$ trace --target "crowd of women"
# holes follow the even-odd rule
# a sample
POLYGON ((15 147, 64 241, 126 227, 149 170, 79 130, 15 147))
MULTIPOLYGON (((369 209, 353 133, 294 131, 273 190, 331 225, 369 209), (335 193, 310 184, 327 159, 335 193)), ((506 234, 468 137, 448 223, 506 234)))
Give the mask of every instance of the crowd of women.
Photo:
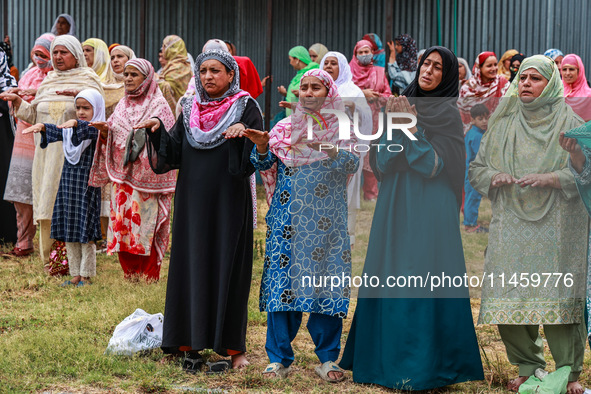
POLYGON ((106 253, 117 254, 126 279, 158 280, 170 236, 171 204, 175 204, 167 288, 162 350, 172 357, 182 356, 186 372, 219 371, 247 366, 246 332, 253 257, 253 227, 257 225, 255 170, 260 173, 268 205, 266 243, 259 307, 267 314, 266 350, 270 363, 262 372, 265 379, 288 378, 295 357, 291 344, 307 311, 307 324, 320 364, 314 371, 329 383, 345 379, 345 369, 353 370, 353 381, 401 389, 423 390, 484 378, 467 288, 437 294, 393 293, 362 287, 342 358, 338 364, 343 320, 348 314, 351 284, 306 286, 305 277, 350 277, 356 215, 361 196, 376 203, 363 275, 382 277, 444 273, 460 277, 466 274, 460 223, 464 186, 490 199, 493 213, 483 271, 495 275, 483 288, 479 324, 497 324, 510 362, 519 367, 519 376, 507 385, 513 391, 546 365, 538 325, 542 325, 557 368, 568 368, 568 393, 583 393, 579 380, 590 320, 586 322, 588 257, 591 168, 590 130, 583 123, 591 120, 590 91, 581 57, 554 49, 530 57, 512 49, 499 58, 488 50, 477 55, 473 67, 445 47, 434 46, 419 52, 415 40, 405 33, 388 42, 389 58, 377 34, 367 34, 355 45, 351 59, 320 44, 289 49, 290 64, 297 72, 287 87, 277 87, 285 98, 272 130, 263 130, 263 115, 255 99, 266 84, 248 57, 236 56, 233 44, 217 39, 208 40, 194 61, 180 36, 164 37, 158 70, 128 47, 91 38, 81 43, 75 36, 75 21, 62 13, 49 33, 41 35, 32 46, 30 66, 17 79, 11 74, 6 51, 0 51, 0 191, 2 195, 0 236, 16 258, 31 255, 38 226, 40 257, 51 270, 69 260, 70 279, 61 285, 89 286, 96 274, 95 246, 106 235, 106 253), (417 123, 405 133, 380 133, 382 111, 416 115, 417 123), (534 286, 534 275, 547 272, 573 278, 572 286, 534 286), (484 133, 467 165, 464 134, 474 126, 484 133), (340 138, 338 111, 346 112, 355 128, 347 141, 340 138), (360 137, 403 149, 357 150, 360 137), (495 281, 515 275, 528 275, 529 286, 512 287, 495 281), (229 359, 207 364, 200 353, 207 348, 229 359))

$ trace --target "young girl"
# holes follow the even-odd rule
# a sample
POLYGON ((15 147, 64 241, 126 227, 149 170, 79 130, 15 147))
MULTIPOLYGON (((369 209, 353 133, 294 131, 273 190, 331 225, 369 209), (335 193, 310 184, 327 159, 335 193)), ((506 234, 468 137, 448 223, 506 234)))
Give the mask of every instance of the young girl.
POLYGON ((92 165, 98 133, 91 122, 105 121, 105 104, 102 95, 94 89, 85 89, 75 97, 76 115, 79 120, 70 120, 60 126, 38 123, 24 130, 22 134, 42 132, 41 148, 45 148, 52 142, 62 141, 65 159, 51 224, 51 238, 65 242, 69 261, 69 268, 72 279, 65 281, 62 285, 74 285, 79 287, 90 283, 90 278, 96 275, 96 247, 94 241, 101 239, 100 215, 101 189, 88 186, 89 173, 92 165))

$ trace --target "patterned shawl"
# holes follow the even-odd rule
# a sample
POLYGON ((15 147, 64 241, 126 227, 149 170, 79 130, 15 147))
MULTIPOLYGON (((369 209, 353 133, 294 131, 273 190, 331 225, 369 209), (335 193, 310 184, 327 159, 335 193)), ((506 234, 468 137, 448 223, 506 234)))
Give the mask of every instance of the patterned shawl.
POLYGON ((556 60, 556 58, 560 56, 564 56, 563 52, 558 49, 552 48, 553 49, 549 49, 544 52, 544 56, 546 56, 552 59, 552 60, 556 60))
POLYGON ((133 126, 144 120, 155 117, 159 118, 167 130, 171 129, 175 122, 174 116, 154 79, 154 70, 150 62, 144 59, 136 58, 127 62, 125 67, 134 66, 146 77, 139 87, 130 93, 126 91, 124 96, 118 104, 114 112, 108 120, 109 132, 106 144, 99 141, 95 153, 94 162, 89 179, 89 185, 96 187, 102 187, 110 181, 122 184, 128 184, 138 191, 148 193, 173 193, 176 185, 176 172, 172 171, 161 175, 155 174, 151 169, 146 149, 142 150, 137 160, 123 166, 127 138, 133 130, 133 126))
POLYGON ((241 119, 250 96, 247 92, 240 89, 240 75, 238 65, 230 53, 222 50, 209 50, 199 55, 196 60, 195 69, 195 75, 199 76, 199 68, 203 62, 213 59, 219 61, 225 66, 234 71, 234 77, 227 91, 219 98, 211 99, 203 86, 199 77, 196 77, 196 92, 195 96, 185 98, 182 103, 185 127, 187 140, 194 149, 212 149, 224 143, 225 139, 222 134, 227 128, 241 119))
POLYGON ((511 60, 511 58, 515 55, 519 53, 517 50, 513 49, 509 50, 507 50, 503 55, 498 63, 498 74, 502 75, 508 80, 510 79, 511 75, 510 69, 504 67, 504 62, 507 60, 511 60))
POLYGON ((187 89, 188 83, 192 76, 190 63, 187 59, 187 52, 184 41, 178 36, 174 35, 170 35, 164 38, 162 48, 163 56, 168 62, 162 71, 160 77, 165 81, 160 81, 159 84, 168 83, 172 90, 174 98, 176 102, 183 96, 187 89))
POLYGON ((417 71, 417 49, 416 42, 409 34, 403 34, 396 37, 395 40, 398 43, 403 47, 403 51, 396 56, 396 60, 401 70, 406 71, 417 71))
MULTIPOLYGON (((311 148, 307 145, 312 142, 318 142, 329 143, 357 154, 351 147, 356 141, 355 137, 351 132, 351 138, 347 140, 339 140, 339 123, 335 114, 319 114, 322 109, 336 109, 344 112, 345 108, 339 95, 337 86, 330 75, 326 71, 314 69, 306 72, 302 78, 309 76, 318 78, 329 91, 319 111, 310 113, 299 101, 293 114, 277 123, 269 134, 269 150, 275 154, 287 167, 294 167, 306 165, 329 157, 326 153, 311 148), (312 141, 307 139, 309 119, 311 120, 314 137, 312 141)), ((267 202, 270 204, 276 185, 277 165, 276 162, 269 170, 261 171, 261 175, 265 189, 267 202)))
POLYGON ((4 50, 0 49, 0 93, 1 93, 13 87, 17 87, 17 83, 15 78, 10 74, 10 69, 8 65, 6 54, 4 50))
MULTIPOLYGON (((511 84, 500 104, 489 120, 489 127, 481 142, 481 149, 475 160, 483 165, 470 168, 470 176, 473 186, 479 179, 490 184, 490 179, 483 175, 487 171, 503 172, 519 178, 529 173, 547 173, 567 168, 568 153, 561 148, 558 142, 560 132, 572 129, 582 124, 581 120, 565 102, 563 98, 563 88, 558 67, 549 57, 536 55, 525 59, 520 68, 517 76, 511 84), (518 81, 522 72, 533 67, 549 81, 539 97, 529 103, 522 102, 518 96, 518 81), (487 152, 486 157, 480 153, 487 152)), ((537 221, 544 217, 549 211, 558 197, 563 191, 559 189, 523 187, 512 185, 494 190, 503 208, 511 211, 519 218, 526 221, 537 221)))
POLYGON ((580 56, 573 54, 568 54, 563 59, 561 65, 563 66, 567 64, 577 67, 579 72, 577 80, 572 84, 568 84, 563 79, 564 95, 566 98, 566 103, 570 105, 576 113, 586 121, 591 120, 591 89, 588 85, 585 73, 585 68, 580 56))
POLYGON ((498 98, 502 97, 509 87, 508 81, 504 76, 497 74, 495 78, 486 83, 482 83, 481 70, 481 65, 491 56, 497 56, 492 52, 482 52, 477 58, 472 70, 473 76, 467 82, 462 85, 459 95, 458 105, 462 113, 462 118, 465 123, 469 122, 469 111, 474 105, 484 103, 492 114, 498 104, 498 98), (497 98, 491 100, 490 97, 497 98))

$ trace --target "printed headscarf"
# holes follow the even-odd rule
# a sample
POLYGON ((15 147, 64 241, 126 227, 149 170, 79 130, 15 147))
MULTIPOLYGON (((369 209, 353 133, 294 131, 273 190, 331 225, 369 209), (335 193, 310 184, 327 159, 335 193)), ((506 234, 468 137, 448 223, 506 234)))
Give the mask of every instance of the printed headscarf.
POLYGON ((403 47, 403 51, 399 54, 396 54, 396 60, 401 70, 406 71, 417 71, 417 49, 416 42, 410 35, 406 34, 401 34, 395 38, 395 42, 399 43, 403 47))
POLYGON ((386 62, 385 51, 383 45, 379 36, 375 33, 368 33, 363 36, 362 39, 371 42, 371 48, 373 55, 373 64, 382 67, 386 68, 386 62))
POLYGON ((91 46, 94 50, 94 59, 93 63, 92 68, 97 74, 103 83, 110 84, 115 82, 113 72, 111 67, 110 58, 110 54, 107 46, 105 42, 99 39, 95 38, 90 38, 83 42, 81 46, 91 46))
POLYGON ((504 63, 507 60, 511 60, 511 58, 515 55, 519 53, 517 50, 513 49, 509 50, 507 50, 502 56, 498 63, 498 74, 505 76, 505 78, 509 80, 511 77, 511 73, 509 68, 505 68, 504 63))

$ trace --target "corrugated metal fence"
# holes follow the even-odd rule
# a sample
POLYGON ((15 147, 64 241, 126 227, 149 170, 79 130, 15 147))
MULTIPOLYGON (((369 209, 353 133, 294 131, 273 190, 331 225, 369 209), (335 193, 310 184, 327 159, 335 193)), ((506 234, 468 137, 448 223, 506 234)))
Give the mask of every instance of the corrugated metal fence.
MULTIPOLYGON (((287 51, 295 45, 309 46, 316 42, 323 42, 329 49, 340 51, 350 58, 355 44, 366 32, 375 32, 383 39, 407 32, 416 39, 420 48, 440 44, 448 47, 471 63, 482 50, 494 50, 500 57, 506 49, 516 48, 528 55, 540 53, 551 47, 559 48, 565 53, 578 53, 591 70, 591 8, 587 0, 325 0, 273 0, 273 107, 272 114, 278 110, 275 105, 280 99, 274 87, 288 84, 295 72, 289 65, 287 51), (392 9, 392 30, 386 35, 386 19, 388 9, 392 9)), ((190 53, 196 55, 208 38, 219 38, 232 41, 237 46, 239 55, 250 56, 262 77, 265 73, 265 60, 267 12, 267 0, 58 0, 0 0, 2 30, 11 35, 16 66, 23 69, 29 61, 29 53, 36 37, 49 30, 58 14, 70 13, 77 23, 77 36, 81 39, 98 37, 109 43, 117 42, 128 45, 157 65, 157 53, 163 38, 169 34, 176 34, 184 38, 190 53)))

